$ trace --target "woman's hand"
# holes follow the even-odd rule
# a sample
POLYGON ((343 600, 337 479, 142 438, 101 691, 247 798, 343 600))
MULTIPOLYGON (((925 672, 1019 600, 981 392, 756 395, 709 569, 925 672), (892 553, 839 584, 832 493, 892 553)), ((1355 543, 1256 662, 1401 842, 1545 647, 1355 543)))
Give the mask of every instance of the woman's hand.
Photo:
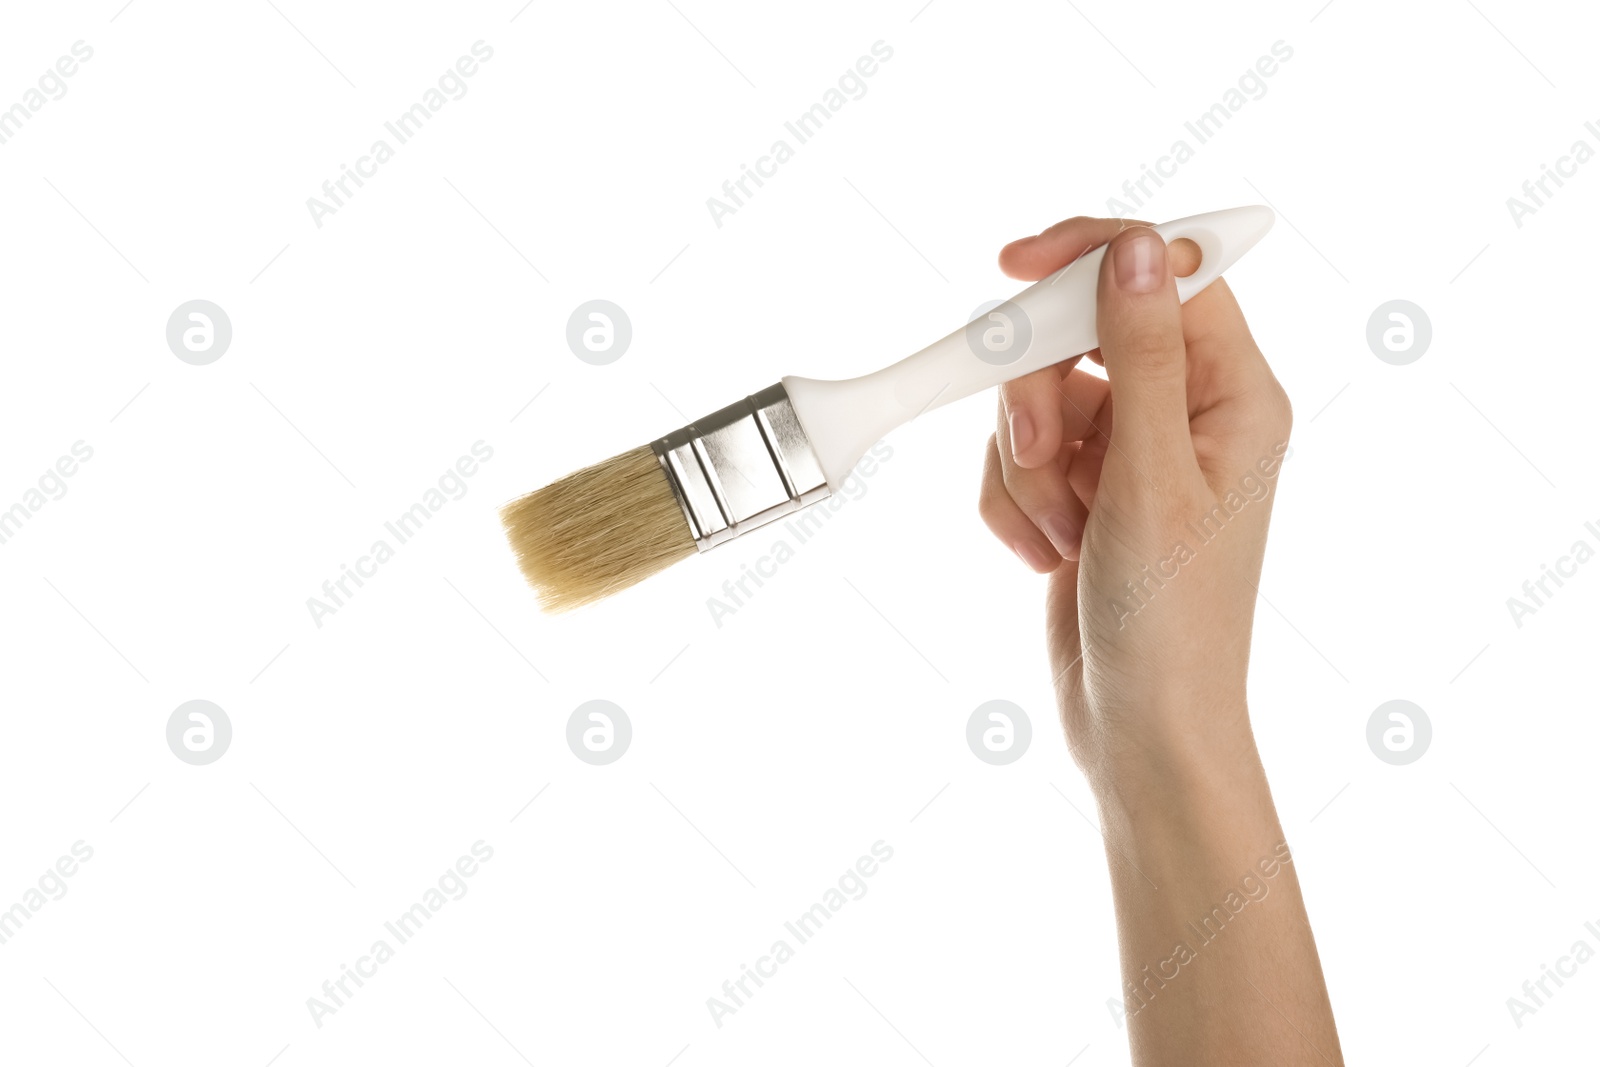
POLYGON ((1111 220, 1073 219, 1003 249, 1000 264, 1012 276, 1036 280, 1109 240, 1098 286, 1098 353, 1110 384, 1066 362, 1002 387, 999 430, 989 446, 980 508, 989 527, 1033 569, 1049 573, 1048 638, 1068 742, 1097 796, 1117 913, 1125 1012, 1134 1063, 1341 1063, 1337 1033, 1298 881, 1251 734, 1244 695, 1248 652, 1273 490, 1290 429, 1289 402, 1256 346, 1226 284, 1219 279, 1180 308, 1172 272, 1192 270, 1198 252, 1180 241, 1169 250, 1151 228, 1111 220))
POLYGON ((1013 277, 1038 280, 1109 240, 1099 283, 1098 330, 1101 347, 1088 355, 1105 366, 1109 382, 1077 368, 1077 358, 1008 383, 1000 389, 999 430, 989 445, 979 509, 991 530, 1033 570, 1050 573, 1047 626, 1068 744, 1095 787, 1112 786, 1116 769, 1132 758, 1158 773, 1203 756, 1210 765, 1255 761, 1245 710, 1245 678, 1253 612, 1275 482, 1287 445, 1291 419, 1289 401, 1253 340, 1228 286, 1220 279, 1180 307, 1173 274, 1193 271, 1199 251, 1186 241, 1168 248, 1148 226, 1111 219, 1073 218, 1002 249, 999 263, 1013 277))

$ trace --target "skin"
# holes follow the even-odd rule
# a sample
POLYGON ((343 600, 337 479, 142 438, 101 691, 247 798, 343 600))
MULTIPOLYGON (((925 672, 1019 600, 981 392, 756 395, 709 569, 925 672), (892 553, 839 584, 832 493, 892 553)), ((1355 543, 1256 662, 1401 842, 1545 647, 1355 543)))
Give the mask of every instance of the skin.
POLYGON ((1098 798, 1115 902, 1128 1029, 1135 1064, 1343 1064, 1333 1015, 1300 888, 1251 731, 1245 696, 1252 621, 1276 478, 1291 427, 1291 405, 1253 339, 1229 287, 1221 279, 1180 307, 1173 277, 1193 271, 1199 252, 1185 241, 1167 248, 1145 223, 1075 217, 1002 249, 999 264, 1012 277, 1034 281, 1109 241, 1097 296, 1100 349, 1086 355, 1104 366, 1109 382, 1078 367, 1079 357, 1009 383, 1001 389, 998 432, 989 442, 979 508, 988 527, 1034 571, 1048 574, 1047 635, 1067 744, 1098 798))

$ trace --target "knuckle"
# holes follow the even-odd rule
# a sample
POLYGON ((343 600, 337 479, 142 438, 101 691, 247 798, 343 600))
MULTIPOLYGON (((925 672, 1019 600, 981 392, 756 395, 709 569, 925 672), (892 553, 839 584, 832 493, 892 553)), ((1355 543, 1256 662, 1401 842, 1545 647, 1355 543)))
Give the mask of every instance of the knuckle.
POLYGON ((1185 540, 1193 536, 1188 525, 1208 511, 1212 501, 1202 482, 1181 478, 1166 479, 1158 477, 1158 484, 1140 486, 1120 491, 1102 485, 1095 501, 1095 509, 1120 542, 1142 549, 1170 550, 1174 539, 1185 540))
POLYGON ((998 403, 998 413, 1000 421, 1004 425, 1012 410, 1025 400, 1025 388, 1022 384, 1025 378, 1018 378, 1002 383, 997 391, 998 403))
POLYGON ((979 494, 978 505, 979 516, 992 529, 995 524, 998 512, 998 501, 987 479, 979 494))
POLYGON ((1167 530, 1177 531, 1185 529, 1201 515, 1209 513, 1214 501, 1206 494, 1197 488, 1190 488, 1186 490, 1173 490, 1162 495, 1157 506, 1159 516, 1167 530))
POLYGON ((1287 392, 1275 377, 1269 376, 1268 384, 1265 390, 1261 406, 1265 426, 1277 439, 1286 439, 1292 429, 1293 421, 1293 409, 1291 400, 1287 392))
POLYGON ((1163 369, 1178 356, 1181 350, 1181 340, 1166 325, 1146 319, 1141 319, 1124 325, 1115 338, 1103 344, 1119 355, 1130 372, 1136 375, 1145 370, 1163 369))
POLYGON ((992 435, 990 439, 978 494, 978 510, 981 518, 992 527, 1002 511, 1002 503, 1010 498, 1005 489, 999 461, 996 437, 992 435))
POLYGON ((1053 384, 1056 379, 1053 375, 1054 367, 1046 367, 1012 379, 1001 384, 999 391, 1003 410, 1008 410, 1020 404, 1024 404, 1044 398, 1053 390, 1053 384))
POLYGON ((1009 540, 1012 536, 1017 523, 1014 509, 1008 506, 1006 498, 1002 495, 985 492, 980 498, 978 511, 980 519, 991 533, 1002 540, 1009 540))

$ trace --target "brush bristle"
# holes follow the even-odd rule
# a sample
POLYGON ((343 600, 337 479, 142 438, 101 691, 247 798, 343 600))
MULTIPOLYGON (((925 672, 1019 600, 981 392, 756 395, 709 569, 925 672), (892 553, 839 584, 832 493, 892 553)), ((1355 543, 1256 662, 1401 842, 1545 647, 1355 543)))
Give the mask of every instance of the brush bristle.
POLYGON ((555 612, 568 610, 616 593, 697 552, 686 517, 653 450, 646 445, 581 470, 504 506, 500 514, 523 574, 538 593, 544 610, 555 612))

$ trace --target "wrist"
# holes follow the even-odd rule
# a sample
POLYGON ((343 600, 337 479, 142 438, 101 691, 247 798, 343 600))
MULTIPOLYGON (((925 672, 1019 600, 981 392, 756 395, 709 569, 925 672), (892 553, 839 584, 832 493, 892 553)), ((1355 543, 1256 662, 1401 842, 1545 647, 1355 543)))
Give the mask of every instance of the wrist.
POLYGON ((1179 709, 1149 708, 1099 730, 1098 752, 1085 771, 1103 814, 1120 822, 1191 821, 1210 813, 1270 803, 1265 776, 1242 699, 1227 705, 1203 709, 1190 706, 1179 709))

